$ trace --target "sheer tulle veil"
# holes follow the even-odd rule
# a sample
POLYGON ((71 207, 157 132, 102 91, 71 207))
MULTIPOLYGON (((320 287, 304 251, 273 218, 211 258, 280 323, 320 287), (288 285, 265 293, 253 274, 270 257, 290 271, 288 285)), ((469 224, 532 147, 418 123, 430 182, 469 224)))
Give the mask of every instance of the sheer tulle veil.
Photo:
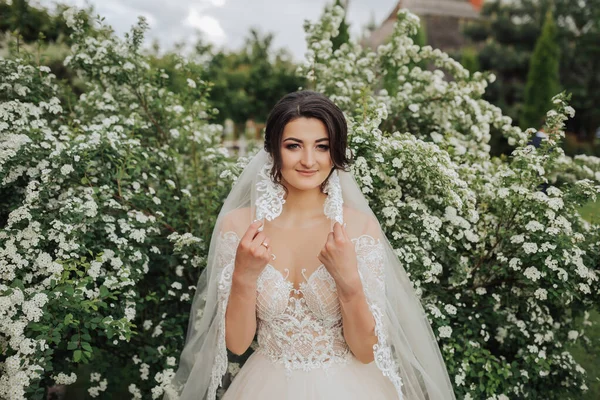
MULTIPOLYGON (((325 213, 331 220, 331 224, 342 219, 345 214, 340 212, 342 206, 359 212, 375 222, 384 250, 383 284, 378 295, 384 297, 383 308, 371 304, 371 310, 375 319, 378 342, 374 347, 374 362, 381 371, 396 387, 399 399, 414 400, 454 400, 455 396, 439 347, 423 308, 402 265, 382 230, 351 172, 336 169, 331 173, 328 196, 332 198, 325 213)), ((224 225, 224 216, 237 209, 249 207, 251 211, 246 221, 236 221, 242 234, 255 218, 271 220, 280 215, 283 204, 277 185, 269 179, 265 172, 272 163, 271 155, 262 148, 250 161, 234 184, 219 214, 211 238, 206 268, 201 273, 192 304, 185 344, 180 357, 178 369, 165 389, 164 400, 216 399, 216 391, 227 368, 228 362, 224 333, 224 318, 225 306, 218 301, 218 287, 228 280, 222 276, 226 262, 232 259, 231 254, 224 254, 219 242, 223 239, 223 234, 232 228, 224 225)), ((361 222, 346 219, 348 232, 361 232, 361 222)))

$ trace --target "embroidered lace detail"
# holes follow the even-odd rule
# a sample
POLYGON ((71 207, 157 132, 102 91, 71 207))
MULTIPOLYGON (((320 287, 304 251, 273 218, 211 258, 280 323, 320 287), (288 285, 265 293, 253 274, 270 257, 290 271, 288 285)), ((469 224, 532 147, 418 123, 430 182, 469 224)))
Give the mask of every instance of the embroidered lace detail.
MULTIPOLYGON (((282 185, 274 183, 270 177, 270 171, 273 165, 272 157, 269 154, 268 161, 259 171, 259 179, 256 184, 256 188, 258 195, 256 202, 256 219, 266 219, 270 221, 276 218, 281 214, 285 200, 285 190, 282 185)), ((330 176, 323 192, 328 194, 324 204, 324 213, 328 218, 341 224, 343 223, 343 196, 338 173, 335 169, 330 176)))
POLYGON ((240 239, 235 232, 229 231, 219 235, 217 239, 215 261, 217 268, 216 272, 218 277, 217 290, 217 303, 218 333, 217 350, 211 375, 211 379, 208 391, 208 399, 215 399, 217 387, 222 385, 221 379, 227 370, 228 360, 225 339, 225 314, 231 289, 235 258, 238 244, 240 239))
POLYGON ((333 221, 338 221, 341 225, 343 222, 343 202, 342 191, 337 170, 334 170, 329 178, 325 188, 324 189, 324 193, 328 193, 328 196, 324 204, 324 214, 333 221))
POLYGON ((403 394, 401 388, 403 384, 402 380, 398 371, 398 363, 394 360, 391 349, 388 343, 388 333, 384 323, 385 305, 386 301, 384 267, 385 269, 385 253, 383 243, 378 239, 376 240, 372 237, 368 235, 363 235, 356 239, 355 247, 358 263, 358 269, 366 299, 375 321, 375 332, 379 342, 373 346, 374 356, 374 360, 377 366, 382 372, 384 376, 388 377, 393 384, 397 392, 399 399, 403 400, 403 394))
POLYGON ((302 270, 305 281, 300 283, 300 289, 295 289, 292 283, 269 263, 259 277, 257 283, 258 347, 257 351, 269 357, 272 361, 285 367, 287 376, 294 370, 299 369, 307 371, 316 368, 323 368, 327 372, 330 365, 347 363, 352 355, 342 333, 342 317, 334 280, 323 265, 319 266, 308 278, 302 270))
POLYGON ((268 159, 269 161, 259 170, 259 179, 256 185, 256 189, 259 195, 256 201, 256 218, 261 220, 265 218, 270 221, 274 219, 281 214, 284 202, 285 190, 282 185, 273 182, 270 176, 270 171, 273 165, 272 157, 269 154, 268 159))
MULTIPOLYGON (((330 365, 348 363, 352 354, 343 336, 341 311, 335 282, 323 264, 307 277, 305 268, 301 271, 305 280, 297 290, 289 279, 289 269, 285 276, 268 263, 257 280, 258 351, 267 356, 274 362, 284 366, 288 377, 292 370, 322 368, 327 373, 330 365)), ((385 256, 383 244, 368 234, 353 239, 357 256, 358 270, 368 304, 375 321, 375 331, 379 342, 373 346, 375 364, 395 386, 400 400, 404 398, 401 389, 403 384, 387 338, 388 334, 384 321, 386 299, 384 270, 385 256)), ((209 388, 209 398, 213 399, 217 387, 227 368, 227 355, 225 341, 225 323, 224 318, 230 291, 235 254, 240 239, 235 232, 231 231, 219 235, 217 261, 224 266, 219 272, 218 291, 218 348, 209 388)))

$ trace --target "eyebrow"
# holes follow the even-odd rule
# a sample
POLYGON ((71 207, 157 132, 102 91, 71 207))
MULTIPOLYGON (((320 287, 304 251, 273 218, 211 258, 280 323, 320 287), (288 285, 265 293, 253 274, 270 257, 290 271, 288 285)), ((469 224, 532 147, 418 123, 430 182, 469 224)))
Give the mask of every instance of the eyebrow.
MULTIPOLYGON (((284 142, 290 140, 297 141, 295 142, 303 143, 303 141, 299 139, 293 137, 289 137, 284 140, 284 142)), ((316 143, 324 141, 328 141, 330 139, 327 137, 318 139, 315 141, 316 143)))

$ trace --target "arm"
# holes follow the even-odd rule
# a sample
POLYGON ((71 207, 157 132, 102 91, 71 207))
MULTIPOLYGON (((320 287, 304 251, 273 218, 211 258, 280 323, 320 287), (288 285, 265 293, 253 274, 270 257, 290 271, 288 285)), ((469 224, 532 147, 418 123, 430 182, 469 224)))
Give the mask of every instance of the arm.
MULTIPOLYGON (((256 307, 256 290, 257 280, 261 270, 270 258, 270 253, 258 244, 269 239, 262 233, 257 231, 260 225, 259 223, 253 223, 247 230, 240 240, 234 236, 238 241, 234 244, 235 250, 230 253, 226 266, 219 277, 220 301, 224 310, 224 333, 226 346, 233 354, 242 355, 250 346, 257 330, 256 307)), ((226 232, 232 221, 236 220, 235 214, 224 221, 222 229, 226 232)), ((239 220, 244 220, 238 216, 239 220)))
POLYGON ((226 340, 227 348, 233 353, 239 355, 243 354, 250 346, 255 335, 257 326, 256 315, 256 279, 252 279, 239 274, 234 268, 232 279, 231 292, 228 303, 225 317, 226 321, 226 340))
POLYGON ((379 242, 380 238, 380 230, 372 220, 366 233, 375 239, 373 243, 370 238, 363 237, 358 244, 357 255, 358 266, 357 273, 354 277, 349 279, 347 285, 339 285, 338 292, 342 314, 344 336, 351 350, 358 360, 366 364, 374 361, 374 345, 378 344, 377 320, 380 326, 385 304, 385 285, 383 276, 384 268, 384 259, 383 244, 379 242))
POLYGON ((374 360, 373 347, 378 341, 375 331, 375 321, 369 307, 359 278, 354 283, 350 283, 347 289, 348 293, 339 293, 342 316, 344 337, 351 351, 360 362, 367 364, 374 360))

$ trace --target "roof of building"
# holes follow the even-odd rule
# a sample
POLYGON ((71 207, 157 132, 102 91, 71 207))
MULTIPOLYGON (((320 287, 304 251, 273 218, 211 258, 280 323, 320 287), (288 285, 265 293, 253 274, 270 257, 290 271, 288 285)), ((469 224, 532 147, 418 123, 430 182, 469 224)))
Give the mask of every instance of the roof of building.
POLYGON ((459 18, 474 19, 479 17, 479 13, 483 0, 399 0, 396 6, 383 23, 375 30, 371 34, 366 43, 373 48, 384 42, 392 34, 398 11, 403 8, 407 9, 418 16, 425 17, 429 16, 459 18))

